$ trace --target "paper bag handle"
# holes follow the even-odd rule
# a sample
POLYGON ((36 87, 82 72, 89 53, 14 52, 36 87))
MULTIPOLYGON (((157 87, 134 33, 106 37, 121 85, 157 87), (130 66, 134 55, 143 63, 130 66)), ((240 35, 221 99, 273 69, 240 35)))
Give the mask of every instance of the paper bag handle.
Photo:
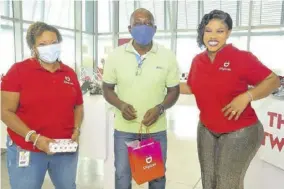
POLYGON ((149 127, 148 127, 144 125, 143 124, 142 122, 140 125, 139 132, 140 142, 142 139, 142 130, 143 126, 146 127, 146 134, 148 134, 149 138, 152 138, 149 130, 149 127))

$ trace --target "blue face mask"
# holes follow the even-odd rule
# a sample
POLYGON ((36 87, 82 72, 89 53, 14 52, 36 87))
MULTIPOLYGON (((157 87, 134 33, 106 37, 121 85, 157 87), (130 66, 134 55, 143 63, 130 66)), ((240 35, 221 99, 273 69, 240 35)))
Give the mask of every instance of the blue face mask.
POLYGON ((152 40, 155 33, 155 29, 153 27, 145 25, 138 25, 140 26, 135 26, 131 28, 131 34, 133 38, 139 45, 143 45, 144 46, 150 44, 150 43, 152 40))

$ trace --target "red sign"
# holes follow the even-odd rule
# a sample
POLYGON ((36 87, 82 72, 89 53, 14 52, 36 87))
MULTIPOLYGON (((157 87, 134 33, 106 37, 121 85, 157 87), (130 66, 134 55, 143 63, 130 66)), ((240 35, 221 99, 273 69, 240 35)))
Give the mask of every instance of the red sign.
POLYGON ((118 40, 118 46, 120 46, 124 44, 129 42, 132 38, 121 38, 119 39, 118 40))
MULTIPOLYGON (((264 135, 264 139, 262 143, 262 145, 269 145, 265 143, 267 138, 271 146, 271 149, 276 148, 278 148, 279 152, 281 152, 284 145, 284 138, 280 138, 276 135, 268 132, 266 131, 264 135)), ((283 126, 284 129, 284 121, 282 116, 283 115, 278 113, 272 112, 267 112, 267 114, 269 117, 269 127, 273 127, 279 129, 277 130, 281 130, 283 126)))

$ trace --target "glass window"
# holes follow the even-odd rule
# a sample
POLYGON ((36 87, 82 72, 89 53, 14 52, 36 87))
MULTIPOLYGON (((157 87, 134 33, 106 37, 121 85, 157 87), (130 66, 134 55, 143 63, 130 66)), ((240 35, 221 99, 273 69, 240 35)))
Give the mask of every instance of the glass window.
POLYGON ((98 55, 97 53, 98 59, 98 67, 103 67, 103 63, 107 56, 109 52, 111 52, 113 49, 113 42, 112 35, 107 35, 105 36, 99 36, 98 41, 98 55))
MULTIPOLYGON (((239 1, 240 5, 240 10, 239 25, 242 26, 248 26, 249 24, 250 6, 249 8, 250 4, 250 3, 246 1, 239 1)), ((233 23, 234 27, 235 26, 237 25, 233 23)), ((254 9, 256 8, 255 6, 254 9)))
POLYGON ((189 69, 190 69, 191 63, 193 59, 196 55, 202 51, 197 45, 196 38, 197 37, 187 37, 184 35, 182 35, 178 34, 177 42, 177 46, 176 53, 177 59, 180 67, 181 73, 188 73, 189 69))
POLYGON ((281 15, 283 10, 282 5, 283 1, 254 1, 253 4, 252 20, 252 24, 253 26, 262 25, 280 25, 281 19, 281 15))
POLYGON ((9 17, 13 17, 12 6, 12 1, 10 0, 3 0, 5 1, 0 1, 0 15, 3 16, 9 17))
POLYGON ((26 38, 28 27, 31 25, 29 24, 23 24, 23 50, 24 56, 23 54, 24 59, 26 59, 30 57, 31 57, 31 51, 28 46, 27 43, 26 38))
POLYGON ((177 28, 180 29, 196 29, 198 25, 198 13, 199 15, 198 6, 199 1, 178 1, 178 13, 177 28))
POLYGON ((94 49, 94 42, 95 36, 87 34, 83 34, 82 43, 82 64, 77 66, 80 67, 80 70, 77 70, 78 76, 82 79, 86 77, 88 77, 93 78, 94 72, 95 59, 94 54, 95 50, 94 49))
POLYGON ((264 64, 275 71, 278 74, 284 75, 283 57, 284 41, 284 36, 252 36, 251 39, 250 47, 250 51, 256 55, 262 62, 264 64))
POLYGON ((72 31, 63 30, 59 30, 61 33, 63 40, 61 46, 62 51, 61 55, 61 59, 63 63, 69 66, 74 69, 75 69, 75 39, 74 32, 72 31))
POLYGON ((1 58, 0 69, 0 79, 2 74, 5 74, 15 61, 14 44, 13 24, 13 22, 12 21, 8 21, 2 20, 0 24, 0 38, 2 39, 0 45, 1 58))
POLYGON ((134 10, 134 1, 119 1, 119 31, 122 32, 126 32, 128 31, 128 27, 130 22, 130 18, 132 13, 134 10))
POLYGON ((93 49, 94 41, 94 37, 93 35, 83 34, 82 49, 82 65, 83 67, 92 69, 95 59, 94 54, 95 50, 93 49))
POLYGON ((129 33, 125 34, 119 34, 119 38, 132 38, 131 34, 129 33))
POLYGON ((96 15, 96 12, 94 12, 95 8, 95 2, 93 1, 83 0, 82 3, 82 31, 87 31, 89 33, 94 33, 95 25, 96 24, 94 20, 94 16, 96 15))
POLYGON ((28 1, 22 1, 23 18, 24 20, 35 21, 44 21, 41 19, 44 19, 44 8, 43 10, 44 1, 30 0, 28 1))
POLYGON ((104 33, 111 32, 112 30, 112 13, 113 15, 112 6, 112 1, 98 1, 98 32, 100 33, 104 33))
POLYGON ((4 15, 5 9, 6 9, 5 4, 5 2, 4 1, 0 1, 0 15, 4 15))
POLYGON ((164 4, 166 3, 163 1, 139 1, 139 4, 141 8, 144 8, 150 11, 153 15, 155 20, 155 24, 157 25, 157 29, 160 30, 164 30, 166 28, 165 25, 165 17, 166 14, 164 4))
POLYGON ((74 1, 72 0, 56 1, 50 0, 40 1, 34 0, 30 0, 28 1, 22 1, 23 11, 23 18, 24 20, 35 21, 43 21, 49 24, 63 27, 68 28, 74 28, 74 1))
MULTIPOLYGON (((234 25, 236 25, 238 11, 238 2, 235 0, 226 1, 224 0, 220 0, 216 1, 217 0, 213 1, 208 1, 204 2, 204 13, 206 14, 210 12, 215 9, 218 9, 227 12, 231 17, 233 21, 234 25)), ((246 3, 249 4, 249 2, 246 3)))
POLYGON ((238 37, 234 36, 231 36, 227 41, 227 43, 231 43, 236 47, 239 49, 243 50, 247 50, 247 36, 242 36, 238 37))
POLYGON ((169 33, 165 33, 159 32, 157 33, 156 33, 154 37, 154 41, 155 41, 159 44, 164 46, 165 47, 169 49, 171 49, 171 34, 169 33))

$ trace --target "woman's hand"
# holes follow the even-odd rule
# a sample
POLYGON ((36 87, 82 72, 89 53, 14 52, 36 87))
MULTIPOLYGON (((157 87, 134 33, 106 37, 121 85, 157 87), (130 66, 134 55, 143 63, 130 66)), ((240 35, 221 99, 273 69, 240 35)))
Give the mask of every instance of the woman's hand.
POLYGON ((49 155, 55 154, 51 152, 50 153, 49 145, 50 143, 54 143, 55 141, 52 139, 40 135, 38 138, 37 142, 36 143, 36 147, 40 150, 44 152, 49 155))
POLYGON ((79 143, 79 141, 80 131, 76 129, 75 131, 74 129, 74 131, 71 138, 73 142, 75 142, 79 143))
POLYGON ((225 117, 228 117, 228 120, 230 120, 234 118, 234 120, 238 120, 239 117, 245 109, 250 102, 251 101, 247 93, 243 93, 234 98, 231 102, 222 109, 222 113, 223 112, 225 117))

